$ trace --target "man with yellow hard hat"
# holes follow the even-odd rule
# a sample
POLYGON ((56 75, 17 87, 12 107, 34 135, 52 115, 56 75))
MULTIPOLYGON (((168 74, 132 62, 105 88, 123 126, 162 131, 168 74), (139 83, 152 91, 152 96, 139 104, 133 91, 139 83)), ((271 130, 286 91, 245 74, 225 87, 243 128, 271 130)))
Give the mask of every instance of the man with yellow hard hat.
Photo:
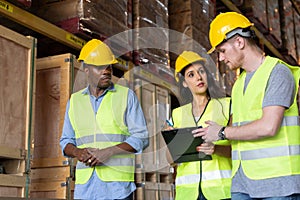
POLYGON ((254 39, 255 35, 251 28, 254 25, 244 16, 235 12, 220 13, 211 23, 209 35, 212 47, 209 53, 215 51, 218 53, 219 61, 223 61, 230 69, 234 70, 241 68, 244 70, 238 78, 235 83, 232 90, 232 126, 221 126, 214 122, 208 121, 209 128, 199 130, 197 135, 202 137, 206 142, 210 142, 220 140, 231 140, 232 148, 232 171, 233 175, 231 192, 233 200, 264 199, 272 200, 295 199, 300 199, 300 133, 299 116, 296 95, 298 91, 300 72, 300 68, 291 66, 279 59, 269 56, 265 56, 264 52, 257 46, 254 39))
POLYGON ((134 92, 128 88, 117 84, 113 84, 111 80, 112 76, 112 65, 118 62, 108 46, 100 40, 93 39, 85 44, 80 53, 78 61, 82 62, 83 67, 88 79, 88 86, 72 95, 67 105, 63 130, 60 142, 61 147, 65 156, 77 158, 74 199, 114 199, 133 200, 133 192, 136 188, 134 183, 135 159, 134 153, 140 153, 148 144, 148 134, 145 119, 140 105, 134 92))

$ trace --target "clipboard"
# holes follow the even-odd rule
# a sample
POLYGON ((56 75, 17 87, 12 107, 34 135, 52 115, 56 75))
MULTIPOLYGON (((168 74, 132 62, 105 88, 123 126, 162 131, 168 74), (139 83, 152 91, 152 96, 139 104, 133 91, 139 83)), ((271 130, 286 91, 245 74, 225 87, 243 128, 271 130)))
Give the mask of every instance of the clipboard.
POLYGON ((205 141, 200 137, 193 137, 192 131, 198 128, 194 127, 188 127, 186 128, 180 128, 169 130, 165 130, 161 131, 163 137, 166 143, 170 153, 174 162, 175 163, 190 162, 195 161, 206 160, 210 160, 212 159, 211 155, 206 155, 205 153, 196 151, 196 147, 203 143, 205 141))

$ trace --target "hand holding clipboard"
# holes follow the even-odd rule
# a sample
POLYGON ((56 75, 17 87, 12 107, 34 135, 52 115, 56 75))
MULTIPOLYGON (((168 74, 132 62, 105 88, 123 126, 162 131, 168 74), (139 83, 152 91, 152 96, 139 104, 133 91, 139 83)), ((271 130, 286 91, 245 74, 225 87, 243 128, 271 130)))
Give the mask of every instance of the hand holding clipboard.
POLYGON ((188 127, 186 128, 178 128, 170 130, 165 130, 161 131, 163 137, 167 145, 174 162, 176 163, 187 162, 205 160, 210 160, 213 158, 209 155, 206 155, 206 154, 202 152, 197 152, 196 147, 200 145, 205 141, 200 137, 194 137, 192 133, 193 130, 198 129, 195 127, 188 127))

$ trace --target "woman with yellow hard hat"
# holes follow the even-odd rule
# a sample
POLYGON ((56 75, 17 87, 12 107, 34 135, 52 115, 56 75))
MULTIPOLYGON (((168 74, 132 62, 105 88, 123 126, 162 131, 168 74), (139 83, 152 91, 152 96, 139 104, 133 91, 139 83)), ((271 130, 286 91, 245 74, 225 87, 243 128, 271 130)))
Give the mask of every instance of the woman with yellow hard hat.
MULTIPOLYGON (((189 99, 186 104, 173 110, 171 119, 175 128, 193 127, 206 126, 204 121, 211 120, 215 120, 224 125, 227 125, 230 115, 230 98, 217 98, 216 88, 212 87, 214 82, 213 78, 206 68, 206 60, 196 53, 191 51, 185 51, 177 57, 175 68, 175 75, 176 79, 181 85, 185 91, 184 97, 189 99)), ((202 152, 212 156, 212 160, 205 160, 189 162, 185 162, 178 164, 176 174, 176 191, 175 200, 183 200, 228 199, 230 198, 231 176, 230 144, 227 142, 220 143, 203 143, 197 147, 197 151, 202 152)))

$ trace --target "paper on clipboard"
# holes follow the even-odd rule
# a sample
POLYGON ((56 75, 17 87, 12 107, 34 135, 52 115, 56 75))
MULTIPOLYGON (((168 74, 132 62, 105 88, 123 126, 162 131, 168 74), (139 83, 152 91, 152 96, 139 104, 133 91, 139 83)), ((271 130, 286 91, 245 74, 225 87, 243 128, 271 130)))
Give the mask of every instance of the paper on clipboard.
POLYGON ((196 147, 203 143, 205 141, 200 137, 193 137, 192 131, 198 128, 194 127, 188 127, 186 128, 180 128, 169 130, 165 130, 161 131, 163 137, 168 147, 170 153, 174 162, 175 163, 190 162, 195 161, 206 160, 210 160, 213 158, 209 155, 207 155, 201 152, 196 152, 196 147))

